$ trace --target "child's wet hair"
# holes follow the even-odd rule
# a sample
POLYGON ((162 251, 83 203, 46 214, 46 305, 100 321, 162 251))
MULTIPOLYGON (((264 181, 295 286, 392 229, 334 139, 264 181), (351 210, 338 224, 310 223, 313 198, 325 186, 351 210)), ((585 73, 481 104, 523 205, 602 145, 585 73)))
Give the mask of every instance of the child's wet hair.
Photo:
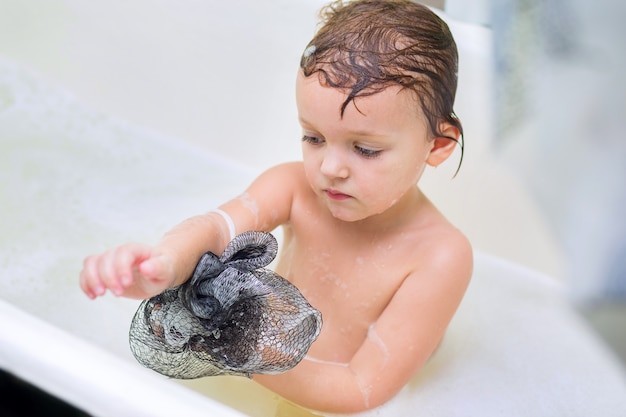
POLYGON ((340 108, 342 116, 349 103, 358 97, 373 95, 392 85, 397 85, 414 92, 434 137, 445 137, 460 144, 462 163, 464 145, 462 124, 453 111, 453 106, 457 87, 458 55, 456 44, 447 24, 425 6, 409 0, 369 0, 347 1, 338 0, 328 5, 320 12, 321 26, 303 53, 300 66, 306 77, 318 72, 322 85, 348 90, 348 96, 340 108), (443 135, 440 130, 440 122, 447 122, 459 129, 461 140, 443 135))

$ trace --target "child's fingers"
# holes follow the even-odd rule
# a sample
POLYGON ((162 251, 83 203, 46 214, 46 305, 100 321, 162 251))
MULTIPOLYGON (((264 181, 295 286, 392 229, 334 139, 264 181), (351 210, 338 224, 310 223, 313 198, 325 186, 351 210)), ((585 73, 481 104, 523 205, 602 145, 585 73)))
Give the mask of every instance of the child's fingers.
POLYGON ((111 290, 115 295, 122 295, 127 287, 132 286, 140 263, 151 256, 151 249, 145 245, 133 244, 127 244, 99 255, 93 255, 86 258, 80 276, 80 285, 86 295, 92 298, 103 295, 107 289, 111 290))
POLYGON ((116 286, 114 274, 114 270, 112 264, 111 258, 113 252, 109 251, 96 258, 95 264, 96 272, 96 276, 103 285, 104 285, 105 289, 109 289, 115 293, 114 289, 116 286))
POLYGON ((80 287, 87 296, 93 299, 105 293, 106 289, 99 276, 98 269, 98 257, 93 255, 88 257, 84 260, 83 269, 80 274, 80 287))
POLYGON ((122 289, 131 286, 133 282, 139 266, 143 262, 152 256, 152 251, 149 246, 137 244, 127 244, 116 249, 113 258, 113 267, 115 271, 115 277, 118 284, 122 289))
POLYGON ((174 282, 173 264, 168 257, 156 252, 151 246, 140 244, 130 243, 108 251, 100 255, 93 255, 86 258, 80 276, 80 286, 85 294, 92 299, 105 294, 107 289, 119 296, 142 299, 161 292, 174 282))
POLYGON ((97 296, 95 292, 92 288, 86 276, 86 265, 84 265, 83 269, 80 274, 79 283, 81 289, 89 298, 93 299, 97 296))
POLYGON ((126 288, 130 287, 133 283, 135 279, 141 279, 141 277, 135 277, 138 265, 151 255, 151 249, 145 245, 135 244, 126 244, 106 253, 100 260, 98 271, 101 279, 104 283, 115 295, 119 296, 123 294, 126 288))

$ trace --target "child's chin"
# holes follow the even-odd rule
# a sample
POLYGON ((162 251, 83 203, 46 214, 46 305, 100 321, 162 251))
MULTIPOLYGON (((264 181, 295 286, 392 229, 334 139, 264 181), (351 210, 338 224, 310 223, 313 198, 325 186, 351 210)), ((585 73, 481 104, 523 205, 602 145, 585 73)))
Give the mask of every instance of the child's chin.
POLYGON ((368 217, 362 213, 356 211, 343 208, 328 207, 331 214, 335 219, 340 220, 346 222, 356 222, 364 219, 368 217))

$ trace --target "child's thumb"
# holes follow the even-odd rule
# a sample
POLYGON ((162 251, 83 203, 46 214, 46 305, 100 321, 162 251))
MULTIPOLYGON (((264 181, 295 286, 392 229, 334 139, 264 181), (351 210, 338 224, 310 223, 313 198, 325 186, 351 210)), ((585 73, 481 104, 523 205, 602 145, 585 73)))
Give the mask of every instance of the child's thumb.
POLYGON ((159 268, 158 261, 154 258, 148 258, 142 262, 139 266, 139 270, 141 274, 151 279, 158 278, 159 274, 159 268))
POLYGON ((139 269, 140 273, 149 279, 155 281, 167 281, 171 279, 172 272, 168 262, 163 256, 157 256, 159 255, 148 258, 139 265, 139 269))

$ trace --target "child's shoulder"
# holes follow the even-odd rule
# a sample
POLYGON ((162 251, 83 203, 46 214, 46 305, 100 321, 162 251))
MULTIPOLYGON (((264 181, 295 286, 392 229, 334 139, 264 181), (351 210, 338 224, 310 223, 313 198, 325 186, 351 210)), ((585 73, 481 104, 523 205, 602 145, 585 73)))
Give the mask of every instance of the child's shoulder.
POLYGON ((451 224, 449 222, 446 226, 441 228, 441 232, 438 238, 431 240, 432 248, 435 254, 446 263, 456 261, 456 262, 464 260, 467 261, 473 257, 472 248, 470 241, 462 232, 451 224))
POLYGON ((308 189, 308 182, 306 178, 303 162, 299 161, 295 161, 291 162, 284 162, 269 168, 258 177, 257 181, 270 185, 275 188, 278 186, 283 187, 283 192, 296 193, 296 194, 302 191, 308 189))
POLYGON ((307 182, 302 162, 295 161, 283 163, 270 167, 259 175, 246 191, 256 199, 268 202, 269 206, 275 207, 283 203, 290 205, 294 198, 301 194, 303 189, 307 189, 307 182))
POLYGON ((441 277, 447 277, 454 281, 468 282, 471 277, 473 269, 473 251, 472 246, 468 238, 457 228, 446 220, 442 220, 439 224, 433 225, 432 229, 429 234, 428 243, 421 255, 422 259, 428 261, 430 272, 441 277))
POLYGON ((302 161, 293 161, 289 162, 286 162, 275 165, 268 169, 263 173, 262 172, 261 177, 276 177, 280 178, 284 180, 300 180, 305 179, 304 168, 302 161))
POLYGON ((454 279, 469 280, 473 269, 473 250, 469 239, 428 201, 426 209, 421 213, 426 219, 422 218, 411 234, 414 243, 413 248, 414 259, 418 269, 423 271, 428 270, 428 275, 432 275, 454 279))
POLYGON ((299 161, 294 161, 292 162, 286 162, 275 165, 267 169, 259 175, 255 181, 256 184, 279 184, 286 185, 289 183, 296 185, 302 182, 305 178, 303 163, 299 161))
POLYGON ((283 162, 273 166, 273 167, 268 170, 277 170, 290 171, 288 170, 297 171, 303 171, 303 162, 301 161, 286 161, 288 162, 283 162))

